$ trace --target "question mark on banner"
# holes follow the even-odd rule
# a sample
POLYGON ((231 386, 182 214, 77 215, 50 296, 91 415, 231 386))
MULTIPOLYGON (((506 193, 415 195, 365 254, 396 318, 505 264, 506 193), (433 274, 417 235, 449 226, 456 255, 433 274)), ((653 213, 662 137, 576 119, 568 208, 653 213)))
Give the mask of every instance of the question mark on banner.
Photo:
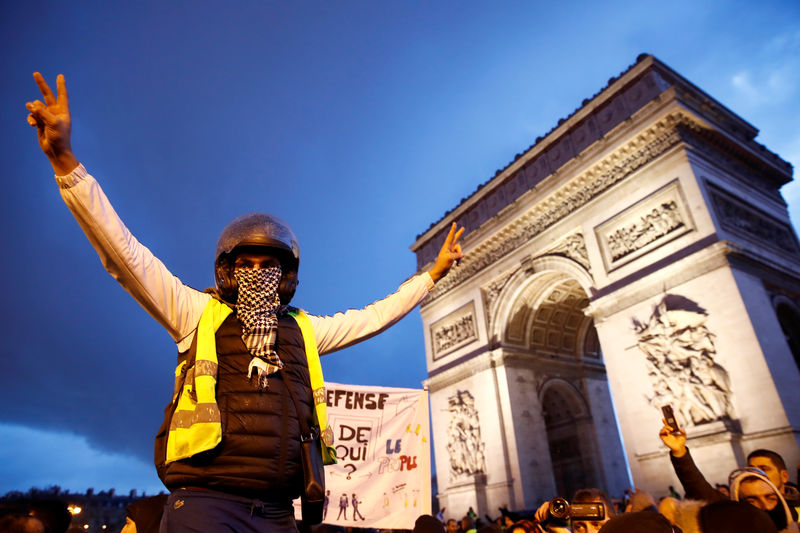
POLYGON ((345 464, 344 467, 346 470, 349 466, 350 467, 353 469, 348 472, 347 477, 346 479, 349 480, 351 479, 351 474, 355 472, 357 469, 357 467, 353 464, 347 463, 349 464, 345 464))

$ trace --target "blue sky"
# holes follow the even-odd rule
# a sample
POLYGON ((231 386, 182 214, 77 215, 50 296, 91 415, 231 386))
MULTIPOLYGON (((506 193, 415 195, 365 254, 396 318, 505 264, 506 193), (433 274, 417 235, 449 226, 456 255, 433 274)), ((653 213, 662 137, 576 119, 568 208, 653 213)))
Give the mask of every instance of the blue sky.
MULTIPOLYGON (((7 170, 0 202, 1 239, 8 306, 3 314, 0 368, 0 492, 54 484, 73 490, 159 491, 160 485, 150 465, 152 440, 170 392, 175 349, 168 335, 109 277, 59 197, 50 168, 25 120, 24 102, 39 97, 30 73, 39 70, 52 82, 58 73, 66 74, 73 116, 73 146, 76 154, 100 182, 130 229, 188 284, 202 289, 212 283, 213 249, 220 230, 231 218, 250 211, 270 211, 290 221, 301 241, 301 284, 294 302, 316 315, 362 306, 386 294, 415 271, 415 259, 409 248, 416 236, 601 88, 645 51, 659 58, 762 131, 757 139, 796 167, 800 161, 800 3, 795 1, 615 2, 210 2, 4 2, 0 10, 0 134, 0 158, 7 170)), ((417 387, 426 375, 421 321, 416 311, 387 333, 323 360, 326 377, 335 382, 417 387)), ((800 216, 800 187, 795 182, 783 188, 795 226, 800 216)))

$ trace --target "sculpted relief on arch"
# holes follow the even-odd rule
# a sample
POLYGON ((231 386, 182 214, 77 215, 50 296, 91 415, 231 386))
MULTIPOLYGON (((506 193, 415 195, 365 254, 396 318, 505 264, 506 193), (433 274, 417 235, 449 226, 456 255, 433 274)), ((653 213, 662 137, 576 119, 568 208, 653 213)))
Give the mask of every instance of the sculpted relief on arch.
POLYGON ((432 356, 434 361, 478 339, 478 327, 474 301, 470 302, 431 325, 432 356))
POLYGON ((561 255, 573 260, 582 266, 588 272, 592 271, 584 236, 581 232, 576 232, 565 237, 554 246, 546 251, 547 254, 561 255))
POLYGON ((682 296, 666 295, 655 307, 650 317, 645 321, 633 320, 633 327, 637 337, 637 347, 645 355, 648 374, 654 392, 648 399, 653 406, 659 408, 667 404, 672 404, 681 425, 696 425, 723 419, 734 419, 728 371, 719 363, 714 341, 714 335, 706 325, 708 314, 694 302, 682 296))
POLYGON ((721 223, 722 227, 731 232, 742 236, 761 246, 767 247, 779 253, 796 256, 800 254, 797 240, 791 228, 785 223, 776 219, 766 212, 735 197, 713 185, 709 184, 709 190, 711 194, 712 203, 721 223))
POLYGON ((690 231, 694 228, 678 179, 633 205, 596 228, 596 234, 606 268, 610 271, 641 256, 690 231))
POLYGON ((481 439, 481 434, 479 418, 474 398, 468 391, 457 391, 455 395, 448 397, 448 408, 450 415, 450 419, 448 427, 448 440, 447 449, 450 461, 450 474, 453 479, 463 476, 481 474, 486 472, 485 452, 485 444, 481 439))

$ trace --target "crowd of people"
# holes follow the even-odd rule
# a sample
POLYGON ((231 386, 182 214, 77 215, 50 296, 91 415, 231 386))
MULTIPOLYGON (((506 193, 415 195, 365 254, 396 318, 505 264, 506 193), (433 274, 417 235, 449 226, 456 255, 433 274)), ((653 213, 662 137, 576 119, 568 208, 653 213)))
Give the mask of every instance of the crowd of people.
POLYGON ((684 430, 668 425, 666 420, 658 435, 670 453, 670 460, 686 494, 683 498, 670 486, 670 495, 657 500, 649 493, 638 489, 626 491, 621 499, 611 499, 600 489, 588 488, 577 491, 566 506, 557 499, 545 502, 530 516, 501 508, 496 518, 486 515, 483 520, 471 509, 460 519, 427 516, 419 517, 413 533, 492 533, 504 531, 512 533, 783 533, 799 531, 800 495, 796 484, 792 483, 786 463, 778 453, 764 449, 755 450, 747 456, 747 465, 733 468, 727 484, 711 485, 696 466, 686 444, 687 435, 684 430))

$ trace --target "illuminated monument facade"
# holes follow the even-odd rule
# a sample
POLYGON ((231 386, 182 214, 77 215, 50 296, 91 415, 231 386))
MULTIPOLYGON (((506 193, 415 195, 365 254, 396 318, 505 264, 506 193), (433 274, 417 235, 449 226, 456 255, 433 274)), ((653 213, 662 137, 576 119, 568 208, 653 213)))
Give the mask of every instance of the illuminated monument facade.
POLYGON ((465 261, 438 284, 422 305, 440 506, 456 517, 471 507, 494 516, 498 506, 528 510, 556 495, 570 496, 577 487, 601 487, 617 497, 633 483, 659 497, 678 484, 659 436, 662 405, 671 404, 681 425, 687 430, 693 457, 710 482, 726 482, 728 473, 756 447, 781 452, 791 470, 800 458, 800 248, 779 189, 792 179, 792 166, 755 141, 756 129, 652 56, 640 56, 637 62, 526 151, 418 237, 413 247, 420 271, 430 266, 452 220, 465 226, 465 261))

